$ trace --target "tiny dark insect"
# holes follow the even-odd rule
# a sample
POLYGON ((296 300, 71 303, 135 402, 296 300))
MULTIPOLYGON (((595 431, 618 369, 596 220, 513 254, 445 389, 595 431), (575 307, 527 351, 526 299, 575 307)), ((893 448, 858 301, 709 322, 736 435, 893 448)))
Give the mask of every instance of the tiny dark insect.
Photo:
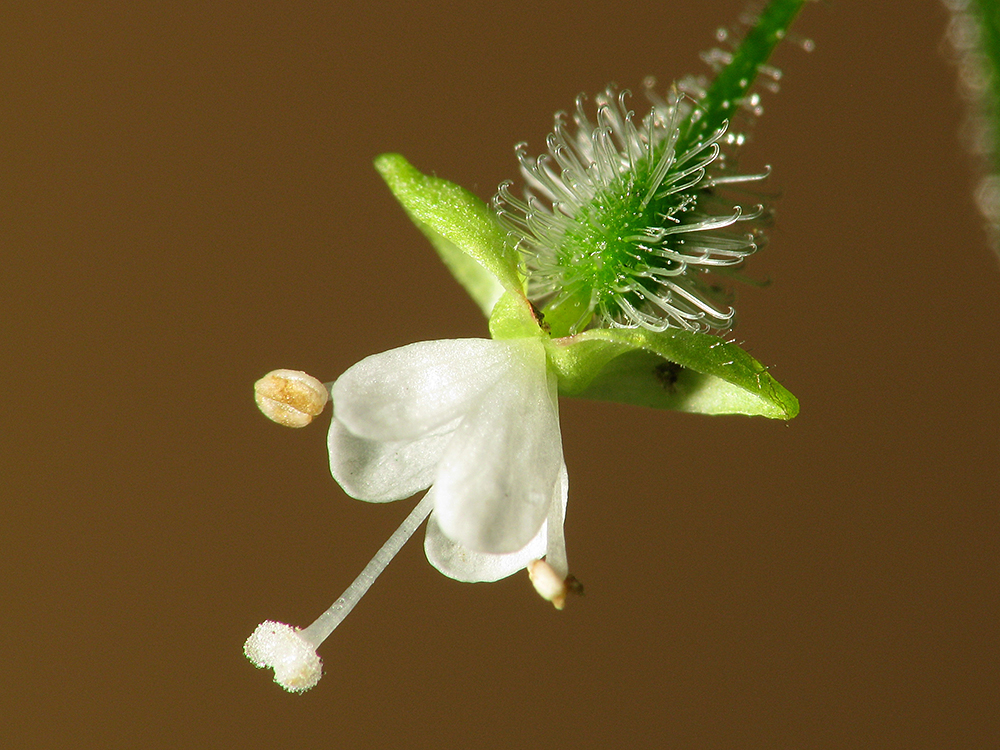
POLYGON ((665 361, 654 367, 654 375, 666 391, 673 393, 676 389, 676 385, 683 367, 673 362, 665 361))
POLYGON ((544 313, 533 302, 529 301, 529 304, 534 315, 540 327, 544 332, 548 333, 550 330, 550 325, 544 321, 544 313))
POLYGON ((565 584, 568 592, 577 595, 583 595, 584 591, 583 585, 576 577, 571 574, 569 574, 565 580, 565 584))

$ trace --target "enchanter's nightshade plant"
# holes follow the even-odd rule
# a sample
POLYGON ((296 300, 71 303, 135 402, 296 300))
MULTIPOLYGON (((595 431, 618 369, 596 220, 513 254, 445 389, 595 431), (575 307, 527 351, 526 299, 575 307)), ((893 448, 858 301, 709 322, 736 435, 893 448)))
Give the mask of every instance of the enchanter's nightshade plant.
POLYGON ((569 573, 563 531, 568 489, 558 418, 559 394, 707 414, 746 414, 789 420, 798 413, 798 401, 741 348, 707 332, 729 328, 734 315, 705 273, 735 269, 761 245, 762 206, 730 201, 725 191, 764 177, 735 172, 732 149, 743 140, 731 125, 737 111, 757 112, 760 103, 749 88, 804 0, 772 0, 735 50, 708 53, 718 75, 713 83, 687 78, 662 98, 649 88, 650 113, 638 120, 612 87, 596 99, 596 126, 579 100, 572 133, 560 115, 548 142, 549 156, 532 160, 521 145, 517 151, 526 186, 523 200, 504 183, 491 207, 453 183, 421 174, 399 155, 381 155, 375 164, 398 200, 488 318, 491 338, 421 342, 366 358, 326 386, 304 373, 279 369, 256 383, 257 403, 271 419, 296 428, 309 423, 332 400, 333 416, 328 439, 331 473, 349 496, 371 502, 389 502, 428 492, 341 598, 311 626, 301 629, 268 620, 246 642, 245 653, 256 666, 274 668, 276 682, 296 693, 314 686, 322 673, 317 649, 426 518, 426 558, 446 576, 465 582, 495 581, 526 568, 537 593, 560 609, 579 585, 569 573))

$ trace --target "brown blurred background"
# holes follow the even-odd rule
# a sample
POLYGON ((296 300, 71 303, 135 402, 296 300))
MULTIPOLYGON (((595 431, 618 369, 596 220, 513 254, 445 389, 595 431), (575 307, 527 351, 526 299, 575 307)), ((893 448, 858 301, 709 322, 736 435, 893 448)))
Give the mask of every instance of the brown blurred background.
POLYGON ((340 594, 413 504, 374 506, 347 499, 327 474, 324 423, 296 432, 265 422, 252 403, 252 382, 273 367, 301 368, 329 380, 364 356, 418 340, 485 335, 485 324, 381 183, 370 160, 389 149, 488 198, 501 180, 516 176, 512 145, 526 139, 538 153, 555 109, 570 108, 576 93, 705 70, 697 55, 744 10, 743 0, 592 3, 376 2, 6 3, 0 13, 0 119, 4 374, 0 746, 26 748, 348 747, 353 748, 992 748, 1000 744, 997 655, 1000 264, 986 244, 972 203, 970 165, 960 146, 955 74, 939 47, 948 20, 941 3, 923 0, 894 15, 871 2, 809 5, 794 29, 817 42, 812 54, 787 43, 774 58, 786 73, 742 160, 749 170, 772 164, 771 188, 782 193, 770 246, 749 267, 773 286, 740 289, 738 339, 802 400, 802 415, 790 423, 683 415, 564 400, 561 415, 572 492, 567 528, 571 565, 587 592, 559 614, 539 600, 521 574, 496 585, 459 585, 431 569, 414 539, 322 651, 328 674, 311 694, 288 696, 241 656, 242 641, 263 618, 306 625, 340 594))

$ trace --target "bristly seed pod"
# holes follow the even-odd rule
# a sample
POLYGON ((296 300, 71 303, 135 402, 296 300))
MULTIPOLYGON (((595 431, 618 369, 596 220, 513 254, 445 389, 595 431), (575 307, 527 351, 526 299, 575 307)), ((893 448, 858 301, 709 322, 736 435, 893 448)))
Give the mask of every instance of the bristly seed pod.
POLYGON ((285 369, 279 369, 269 373, 255 383, 255 400, 262 413, 274 422, 289 427, 297 428, 304 427, 323 411, 329 398, 328 389, 317 379, 304 372, 285 369))
MULTIPOLYGON (((699 132, 692 126, 700 117, 698 93, 686 94, 693 84, 671 90, 666 100, 654 92, 652 78, 644 86, 652 109, 639 120, 629 108, 626 93, 611 87, 596 97, 596 123, 588 113, 584 97, 579 97, 572 118, 560 112, 547 142, 548 154, 530 158, 523 143, 516 150, 525 184, 525 197, 516 197, 509 182, 502 184, 492 203, 499 220, 525 259, 529 300, 549 312, 566 309, 572 334, 595 324, 607 327, 640 327, 657 332, 673 327, 702 331, 729 329, 735 313, 704 275, 733 273, 763 242, 757 221, 767 216, 763 206, 727 199, 726 194, 768 175, 735 173, 730 158, 744 135, 730 132, 728 120, 710 132, 699 132)), ((740 105, 757 108, 756 94, 740 105)))

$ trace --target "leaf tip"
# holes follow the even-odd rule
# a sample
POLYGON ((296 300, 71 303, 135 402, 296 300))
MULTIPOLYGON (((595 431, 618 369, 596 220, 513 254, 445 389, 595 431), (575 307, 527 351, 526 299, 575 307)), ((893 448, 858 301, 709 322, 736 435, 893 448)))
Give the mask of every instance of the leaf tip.
POLYGON ((403 178, 408 177, 412 178, 414 174, 418 174, 413 166, 401 154, 389 152, 378 155, 373 161, 374 167, 388 184, 392 185, 398 182, 403 178))

